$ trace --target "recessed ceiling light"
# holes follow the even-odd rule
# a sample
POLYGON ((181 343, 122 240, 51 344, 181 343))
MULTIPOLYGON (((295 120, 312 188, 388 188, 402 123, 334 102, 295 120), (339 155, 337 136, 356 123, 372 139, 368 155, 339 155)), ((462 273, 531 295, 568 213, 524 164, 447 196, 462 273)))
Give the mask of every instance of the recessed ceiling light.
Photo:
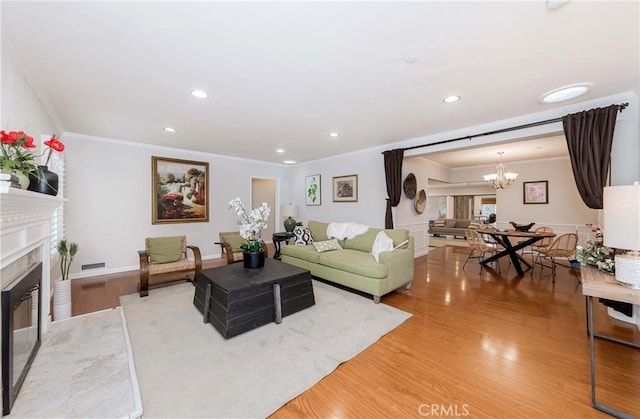
POLYGON ((549 10, 554 10, 562 7, 567 4, 570 0, 546 0, 546 8, 549 10))
POLYGON ((330 135, 328 136, 333 137, 339 137, 339 134, 335 132, 332 132, 328 134, 330 135))
POLYGON ((171 132, 173 133, 177 131, 175 128, 169 127, 164 127, 163 130, 167 132, 171 132))
POLYGON ((461 100, 461 96, 455 95, 445 97, 442 101, 445 103, 453 103, 458 101, 461 100))
POLYGON ((276 152, 279 153, 284 153, 284 149, 277 149, 276 152))
POLYGON ((194 89, 190 91, 191 95, 195 97, 204 99, 209 97, 209 94, 202 90, 194 89))
POLYGON ((555 103, 561 102, 573 99, 583 95, 590 91, 592 87, 592 83, 585 82, 565 86, 552 90, 544 94, 539 98, 539 102, 544 104, 555 103))
POLYGON ((286 160, 282 162, 285 164, 295 164, 296 162, 297 161, 290 160, 286 160))
POLYGON ((406 59, 406 62, 412 64, 417 62, 418 61, 418 57, 416 56, 411 56, 406 59))

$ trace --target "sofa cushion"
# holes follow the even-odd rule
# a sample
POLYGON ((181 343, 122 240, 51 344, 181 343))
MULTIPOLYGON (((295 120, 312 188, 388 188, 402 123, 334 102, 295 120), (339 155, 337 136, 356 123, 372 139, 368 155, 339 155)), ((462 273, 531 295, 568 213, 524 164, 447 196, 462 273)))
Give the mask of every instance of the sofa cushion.
POLYGON ((344 248, 349 249, 358 250, 363 252, 370 253, 377 234, 382 230, 374 228, 369 228, 365 233, 358 235, 351 239, 344 239, 344 248))
POLYGON ((312 244, 313 240, 310 229, 308 227, 304 227, 296 226, 294 229, 293 233, 295 236, 295 245, 303 245, 312 244))
POLYGON ((457 220, 455 219, 447 219, 446 218, 444 227, 449 228, 455 228, 457 223, 457 220))
POLYGON ((320 260, 319 258, 321 254, 316 250, 314 246, 310 244, 308 245, 282 246, 281 249, 282 254, 309 262, 319 264, 320 260))
POLYGON ((339 251, 329 252, 320 254, 320 264, 325 266, 330 267, 355 274, 378 279, 386 278, 388 274, 387 266, 381 263, 376 262, 371 254, 355 250, 348 249, 344 249, 339 251))
MULTIPOLYGON (((393 241, 394 247, 399 245, 409 239, 409 234, 408 230, 404 229, 386 229, 385 232, 393 241)), ((408 248, 408 242, 401 247, 402 248, 408 248)))
POLYGON ((150 263, 169 263, 179 261, 182 257, 182 236, 177 236, 175 237, 163 237, 147 238, 147 242, 150 259, 150 263))
POLYGON ((482 223, 473 221, 469 223, 468 228, 471 229, 477 229, 482 227, 482 223))
POLYGON ((315 221, 308 221, 308 227, 310 230, 313 241, 323 241, 328 240, 327 231, 328 223, 324 223, 315 221))
POLYGON ((471 220, 465 219, 460 219, 456 220, 456 224, 455 227, 457 228, 461 228, 465 229, 468 228, 469 224, 470 224, 471 220))
POLYGON ((312 243, 316 250, 316 251, 320 253, 328 251, 337 250, 342 250, 342 248, 337 239, 333 239, 322 241, 315 241, 312 243))
POLYGON ((444 227, 445 225, 445 220, 443 219, 438 219, 433 222, 433 226, 436 227, 444 227))

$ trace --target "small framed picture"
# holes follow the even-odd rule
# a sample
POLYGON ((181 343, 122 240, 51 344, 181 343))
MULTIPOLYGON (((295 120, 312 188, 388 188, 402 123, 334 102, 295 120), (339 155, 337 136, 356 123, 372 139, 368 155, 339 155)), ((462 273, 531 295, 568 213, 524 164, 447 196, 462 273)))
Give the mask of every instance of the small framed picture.
POLYGON ((309 206, 317 205, 321 205, 321 175, 319 174, 314 175, 306 176, 305 181, 305 204, 309 206))
POLYGON ((548 204, 548 181, 537 181, 533 182, 523 182, 523 204, 548 204))
POLYGON ((358 202, 358 176, 355 174, 349 175, 333 177, 333 202, 358 202))

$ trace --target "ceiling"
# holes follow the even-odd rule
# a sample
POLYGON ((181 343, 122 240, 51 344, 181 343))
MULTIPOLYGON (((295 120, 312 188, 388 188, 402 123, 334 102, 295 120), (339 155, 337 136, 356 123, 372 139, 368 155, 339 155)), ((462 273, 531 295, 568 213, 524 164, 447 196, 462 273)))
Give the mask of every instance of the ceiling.
POLYGON ((546 9, 545 2, 394 2, 1 2, 3 52, 8 47, 45 107, 53 110, 61 131, 282 163, 284 159, 302 162, 541 111, 568 104, 544 105, 537 102, 541 94, 561 86, 584 81, 593 83, 593 90, 573 103, 639 89, 639 2, 571 2, 556 10, 546 9), (211 97, 197 100, 188 93, 195 88, 206 90, 211 97), (441 99, 454 93, 463 97, 460 102, 445 105, 441 99), (165 126, 177 128, 175 134, 162 131, 165 126))
POLYGON ((529 161, 534 160, 564 157, 568 158, 569 154, 564 135, 560 135, 530 140, 491 145, 484 145, 480 147, 470 148, 455 151, 424 154, 423 156, 440 164, 449 168, 458 168, 487 165, 497 165, 499 161, 500 157, 498 153, 502 152, 502 158, 503 162, 529 161))

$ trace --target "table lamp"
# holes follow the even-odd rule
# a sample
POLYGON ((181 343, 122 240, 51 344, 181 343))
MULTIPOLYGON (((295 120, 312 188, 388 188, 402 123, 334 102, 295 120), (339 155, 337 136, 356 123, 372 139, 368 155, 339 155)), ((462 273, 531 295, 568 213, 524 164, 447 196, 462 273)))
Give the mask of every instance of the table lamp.
POLYGON ((612 248, 628 250, 627 254, 615 256, 615 270, 616 280, 621 284, 636 289, 640 289, 640 183, 635 181, 633 185, 605 187, 603 201, 603 218, 604 226, 603 233, 604 245, 612 248))
POLYGON ((297 221, 293 218, 298 216, 299 206, 295 205, 287 204, 289 205, 281 205, 281 216, 287 217, 284 222, 285 231, 291 233, 294 229, 297 223, 297 221))

